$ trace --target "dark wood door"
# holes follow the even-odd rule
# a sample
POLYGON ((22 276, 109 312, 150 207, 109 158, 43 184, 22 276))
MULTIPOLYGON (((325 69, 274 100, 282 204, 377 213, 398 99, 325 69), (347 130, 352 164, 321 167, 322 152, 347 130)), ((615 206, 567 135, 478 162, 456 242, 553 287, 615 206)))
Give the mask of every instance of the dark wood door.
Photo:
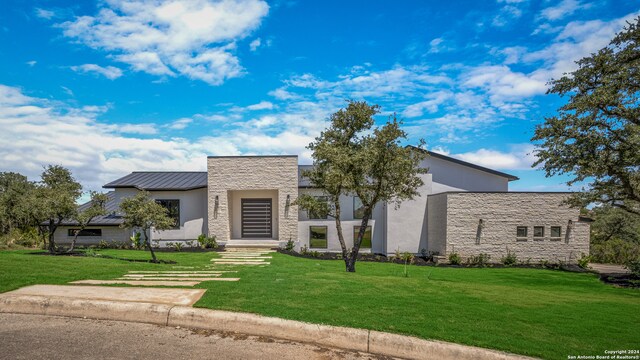
POLYGON ((241 234, 242 238, 272 238, 272 199, 241 199, 241 234))

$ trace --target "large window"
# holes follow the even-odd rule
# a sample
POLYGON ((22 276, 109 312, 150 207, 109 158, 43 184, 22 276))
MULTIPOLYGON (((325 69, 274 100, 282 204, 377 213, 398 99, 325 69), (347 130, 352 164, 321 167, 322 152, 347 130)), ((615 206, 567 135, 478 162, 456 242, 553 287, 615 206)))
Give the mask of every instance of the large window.
MULTIPOLYGON (((372 244, 372 230, 371 226, 367 226, 361 244, 360 248, 371 248, 372 244)), ((354 226, 353 236, 354 242, 355 242, 358 236, 361 227, 359 226, 354 226)))
MULTIPOLYGON (((309 219, 327 219, 328 215, 328 214, 310 210, 309 209, 308 214, 309 219)), ((315 197, 319 202, 328 203, 328 198, 325 196, 315 196, 315 197)))
POLYGON ((359 197, 353 197, 353 218, 356 219, 362 219, 364 216, 364 207, 359 197))
POLYGON ((180 229, 180 200, 171 200, 159 199, 155 201, 168 210, 168 216, 174 220, 174 224, 173 229, 180 229))
POLYGON ((101 237, 102 235, 102 229, 82 229, 84 230, 76 229, 68 229, 68 236, 73 237, 71 236, 75 236, 76 232, 80 232, 78 234, 79 237, 88 236, 101 237))
POLYGON ((309 246, 311 248, 321 248, 325 249, 328 247, 327 234, 327 226, 310 226, 309 229, 310 229, 309 246))

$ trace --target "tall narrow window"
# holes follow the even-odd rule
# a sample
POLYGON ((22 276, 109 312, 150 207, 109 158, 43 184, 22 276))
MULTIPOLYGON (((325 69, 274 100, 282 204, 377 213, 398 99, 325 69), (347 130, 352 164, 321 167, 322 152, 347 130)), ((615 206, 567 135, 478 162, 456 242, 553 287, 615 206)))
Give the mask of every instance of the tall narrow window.
MULTIPOLYGON (((371 248, 372 246, 372 230, 371 226, 367 226, 367 227, 363 236, 360 248, 371 248)), ((361 227, 359 226, 354 226, 353 236, 354 242, 355 242, 358 236, 361 227)))
MULTIPOLYGON (((309 219, 327 219, 328 215, 326 212, 323 212, 310 210, 309 209, 308 214, 309 219)), ((325 196, 315 196, 316 200, 323 203, 328 204, 328 198, 325 196)))
POLYGON ((353 198, 353 218, 356 219, 362 219, 364 216, 364 207, 360 198, 355 196, 353 198))
POLYGON ((325 249, 328 248, 327 231, 327 226, 310 226, 309 247, 312 248, 321 248, 325 249))
POLYGON ((156 202, 168 210, 168 216, 174 220, 174 224, 173 229, 180 229, 180 200, 173 200, 157 199, 156 202))

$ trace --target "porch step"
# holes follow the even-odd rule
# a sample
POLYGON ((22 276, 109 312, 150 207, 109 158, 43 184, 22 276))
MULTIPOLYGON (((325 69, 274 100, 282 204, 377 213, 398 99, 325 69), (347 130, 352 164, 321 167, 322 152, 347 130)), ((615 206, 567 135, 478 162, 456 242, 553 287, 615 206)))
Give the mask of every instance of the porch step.
POLYGON ((280 247, 280 241, 276 240, 230 240, 225 243, 225 249, 237 248, 250 249, 274 249, 280 247))

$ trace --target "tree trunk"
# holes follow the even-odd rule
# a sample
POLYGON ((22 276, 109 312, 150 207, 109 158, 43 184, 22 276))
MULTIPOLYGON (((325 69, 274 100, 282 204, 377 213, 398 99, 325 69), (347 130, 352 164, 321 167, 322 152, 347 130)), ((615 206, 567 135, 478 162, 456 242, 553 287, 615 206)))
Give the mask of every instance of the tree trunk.
POLYGON ((345 259, 346 271, 349 272, 356 272, 355 267, 356 262, 362 240, 367 228, 371 210, 365 210, 365 211, 357 238, 354 239, 353 247, 347 258, 345 259))
POLYGON ((82 228, 81 230, 75 231, 74 237, 71 243, 70 247, 67 251, 67 253, 72 253, 75 247, 76 242, 79 235, 80 231, 82 231, 82 228))
POLYGON ((56 252, 56 246, 54 238, 54 234, 56 229, 53 218, 49 220, 48 231, 49 231, 48 238, 49 243, 48 246, 48 250, 50 254, 55 254, 56 252))
POLYGON ((145 245, 150 252, 152 257, 152 261, 153 263, 157 263, 158 262, 154 251, 152 246, 151 246, 147 232, 147 229, 143 229, 143 230, 145 237, 145 245))

